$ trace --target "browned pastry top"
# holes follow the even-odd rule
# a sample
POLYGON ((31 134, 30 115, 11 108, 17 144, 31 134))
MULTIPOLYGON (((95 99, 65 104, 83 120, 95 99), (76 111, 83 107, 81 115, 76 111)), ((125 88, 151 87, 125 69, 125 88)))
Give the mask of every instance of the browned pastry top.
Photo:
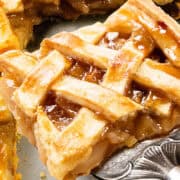
POLYGON ((49 38, 44 39, 39 50, 35 53, 27 53, 17 50, 6 52, 0 56, 0 70, 3 76, 0 82, 0 86, 8 105, 17 121, 20 132, 36 145, 43 161, 48 167, 52 175, 59 179, 74 179, 78 175, 89 173, 91 169, 99 165, 102 161, 116 150, 125 146, 132 147, 137 141, 165 134, 180 124, 180 58, 180 31, 179 24, 150 0, 129 0, 103 23, 96 23, 73 32, 61 32, 49 38))

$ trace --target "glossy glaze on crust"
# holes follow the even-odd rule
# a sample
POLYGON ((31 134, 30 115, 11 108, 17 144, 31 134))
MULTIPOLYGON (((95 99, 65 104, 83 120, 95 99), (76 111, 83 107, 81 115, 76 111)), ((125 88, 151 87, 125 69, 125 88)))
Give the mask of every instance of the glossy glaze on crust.
MULTIPOLYGON (((143 0, 129 0, 129 2, 108 18, 105 23, 97 23, 74 32, 62 32, 44 40, 39 51, 39 56, 35 57, 36 64, 30 57, 30 68, 25 67, 26 58, 19 58, 18 63, 16 58, 12 56, 12 51, 1 56, 0 65, 5 65, 9 68, 2 68, 3 74, 6 75, 3 79, 8 82, 7 78, 11 78, 15 81, 18 81, 16 88, 9 99, 14 103, 11 109, 16 117, 22 120, 19 125, 24 128, 23 134, 28 137, 30 131, 33 135, 35 144, 43 161, 48 167, 52 174, 59 179, 74 179, 78 176, 90 172, 90 170, 97 166, 108 156, 119 148, 126 147, 132 147, 137 141, 165 134, 179 124, 179 70, 177 67, 178 59, 173 60, 169 58, 165 52, 164 45, 158 46, 166 57, 159 57, 159 53, 153 52, 159 42, 168 43, 169 47, 173 44, 178 45, 173 36, 168 33, 167 41, 163 41, 162 37, 156 36, 160 30, 166 30, 166 26, 173 32, 178 36, 175 27, 178 26, 173 20, 168 17, 165 25, 162 23, 156 24, 160 21, 156 16, 156 12, 150 10, 155 9, 164 16, 166 15, 161 11, 149 0, 147 2, 151 9, 147 8, 143 0), (146 27, 149 22, 158 27, 156 34, 146 27), (15 73, 21 75, 18 79, 14 78, 15 73), (116 46, 120 39, 124 39, 122 45, 121 42, 116 46), (28 126, 32 127, 29 132, 28 126), (107 37, 109 32, 111 37, 107 37), (123 35, 127 32, 127 36, 123 35)), ((2 83, 3 90, 8 85, 8 83, 2 83)), ((14 53, 14 56, 19 55, 14 53)))
MULTIPOLYGON (((40 24, 45 17, 52 17, 50 16, 62 17, 66 19, 77 19, 80 15, 95 14, 104 14, 116 9, 126 1, 124 0, 117 1, 113 0, 82 0, 78 1, 72 0, 52 0, 48 1, 44 0, 31 1, 27 0, 15 0, 11 1, 7 0, 1 0, 1 6, 5 12, 14 31, 19 41, 21 49, 25 48, 30 41, 33 40, 33 32, 34 26, 40 24)), ((175 18, 179 20, 179 11, 180 7, 178 2, 170 0, 171 1, 161 0, 162 1, 155 0, 156 3, 160 5, 171 15, 175 18), (165 6, 163 5, 168 4, 165 6)), ((124 42, 120 41, 118 46, 124 42)), ((115 46, 112 43, 111 46, 115 46)))
MULTIPOLYGON (((81 107, 81 106, 59 96, 59 97, 52 91, 50 91, 47 96, 47 97, 44 101, 43 105, 46 112, 48 116, 60 131, 61 130, 72 122, 74 117, 76 116, 81 107)), ((105 72, 102 70, 98 68, 75 60, 71 58, 67 59, 70 61, 71 65, 67 72, 66 71, 67 75, 69 75, 85 81, 91 82, 99 84, 102 80, 103 76, 105 72)))

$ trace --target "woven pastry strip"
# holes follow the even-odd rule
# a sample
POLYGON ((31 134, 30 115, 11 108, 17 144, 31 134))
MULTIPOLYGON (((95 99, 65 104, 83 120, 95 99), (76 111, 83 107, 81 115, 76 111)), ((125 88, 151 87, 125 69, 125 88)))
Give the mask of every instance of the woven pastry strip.
POLYGON ((124 6, 114 13, 103 23, 97 23, 91 26, 85 27, 73 32, 62 32, 44 40, 38 53, 33 54, 29 54, 16 51, 7 52, 0 56, 0 68, 4 76, 0 83, 3 88, 1 91, 11 91, 8 100, 9 105, 23 130, 22 132, 32 141, 32 135, 34 135, 34 139, 42 160, 46 163, 52 175, 59 179, 74 179, 77 175, 87 173, 101 162, 107 154, 111 154, 118 148, 125 146, 131 146, 139 140, 167 132, 180 123, 179 118, 180 89, 179 72, 179 25, 162 11, 158 8, 149 0, 146 3, 142 0, 129 0, 124 6), (73 114, 68 121, 59 115, 59 120, 62 124, 57 127, 55 121, 48 113, 58 106, 57 103, 62 106, 64 99, 68 102, 63 111, 67 111, 73 114), (154 59, 153 54, 158 47, 166 56, 163 62, 154 59), (52 95, 51 100, 55 97, 56 102, 47 108, 45 104, 50 93, 52 95), (95 73, 99 71, 103 76, 96 80, 95 73), (67 108, 71 105, 77 106, 75 111, 67 108), (90 81, 87 77, 90 70, 92 70, 90 76, 90 81), (72 74, 73 68, 79 68, 72 74), (167 19, 166 23, 162 19, 167 19), (161 16, 157 17, 158 12, 161 16))

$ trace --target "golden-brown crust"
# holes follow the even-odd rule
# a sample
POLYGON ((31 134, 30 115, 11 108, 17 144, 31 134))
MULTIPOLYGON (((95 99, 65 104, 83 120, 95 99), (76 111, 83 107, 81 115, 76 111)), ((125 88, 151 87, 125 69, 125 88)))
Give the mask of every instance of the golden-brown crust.
POLYGON ((168 58, 175 66, 180 67, 180 31, 179 24, 168 15, 164 13, 162 9, 160 7, 156 7, 151 0, 147 0, 146 2, 139 0, 137 1, 131 0, 128 2, 131 6, 132 4, 132 9, 137 16, 138 16, 138 20, 142 23, 152 36, 156 42, 161 48, 162 50, 168 58))
POLYGON ((0 2, 2 7, 8 15, 8 13, 15 13, 22 12, 24 10, 24 6, 22 0, 11 0, 9 1, 5 0, 1 0, 0 2))
MULTIPOLYGON (((8 108, 5 103, 4 98, 2 94, 0 94, 0 179, 3 179, 12 180, 16 179, 17 157, 16 154, 16 124, 14 119, 8 108)), ((12 29, 8 19, 2 7, 0 7, 0 53, 2 53, 11 49, 19 49, 20 45, 18 39, 14 33, 12 29)), ((2 80, 0 76, 0 81, 2 80)))
POLYGON ((19 49, 20 45, 18 40, 16 36, 11 28, 9 21, 3 9, 0 7, 0 36, 1 37, 0 42, 0 53, 4 52, 11 49, 19 49))
POLYGON ((62 179, 80 163, 87 160, 91 156, 92 150, 92 146, 97 143, 105 127, 105 121, 102 121, 91 112, 87 109, 83 108, 76 118, 63 132, 59 132, 49 120, 46 114, 39 107, 37 121, 34 126, 35 132, 35 137, 37 138, 38 146, 39 151, 44 152, 42 158, 47 165, 51 173, 58 179, 62 179), (85 118, 88 112, 89 118, 85 118), (59 168, 55 167, 59 166, 59 168), (61 154, 61 156, 58 155, 61 154))
POLYGON ((135 74, 134 79, 139 83, 152 88, 159 89, 159 90, 164 92, 169 98, 174 100, 177 104, 180 104, 180 70, 175 68, 168 64, 163 64, 154 62, 151 60, 145 60, 138 69, 136 73, 135 74), (169 82, 168 85, 167 87, 167 82, 169 82), (166 79, 166 81, 163 80, 166 79))
POLYGON ((16 173, 17 164, 16 149, 16 126, 15 121, 12 116, 7 107, 1 95, 0 96, 0 179, 4 179, 11 180, 15 179, 16 173))
MULTIPOLYGON (((0 3, 1 7, 6 13, 13 30, 18 39, 19 44, 22 49, 26 47, 29 42, 33 39, 33 30, 34 26, 40 24, 44 16, 62 16, 67 19, 77 19, 80 15, 93 14, 103 14, 116 9, 126 1, 124 0, 119 1, 111 0, 105 0, 87 1, 83 0, 79 1, 66 0, 60 1, 62 0, 45 0, 31 1, 23 0, 25 1, 19 0, 1 0, 0 3)), ((119 19, 124 22, 120 25, 122 29, 120 30, 127 34, 129 32, 127 31, 131 25, 130 21, 126 21, 126 16, 123 17, 121 13, 121 16, 116 16, 113 23, 112 18, 111 20, 106 22, 111 30, 118 28, 113 24, 118 24, 119 19), (108 24, 108 23, 112 23, 112 25, 108 24)), ((157 2, 161 5, 167 4, 169 1, 162 0, 157 2)), ((177 8, 179 8, 179 4, 177 2, 177 8)), ((119 10, 122 11, 124 10, 119 10)))
MULTIPOLYGON (((46 39, 41 43, 41 49, 31 59, 27 53, 23 54, 10 51, 0 56, 0 65, 3 72, 3 78, 0 82, 2 93, 10 95, 6 99, 12 112, 17 119, 22 132, 32 142, 37 146, 40 155, 43 162, 48 166, 50 173, 58 179, 75 179, 77 175, 89 173, 91 169, 99 165, 106 156, 111 154, 118 148, 126 146, 131 147, 139 140, 165 134, 180 123, 179 115, 179 79, 178 58, 172 61, 170 56, 166 55, 169 59, 168 64, 165 58, 160 62, 155 62, 152 55, 155 47, 158 48, 155 42, 163 42, 149 30, 146 25, 149 21, 153 23, 156 19, 156 12, 148 11, 144 10, 145 2, 141 0, 136 1, 136 7, 133 0, 129 0, 121 9, 116 12, 104 23, 99 23, 79 30, 71 33, 63 32, 46 39), (63 98, 78 106, 77 110, 69 123, 61 129, 57 128, 52 117, 48 115, 47 111, 51 112, 55 106, 61 106, 61 102, 58 97, 63 98), (105 76, 98 81, 91 81, 87 82, 87 79, 83 79, 83 73, 74 77, 68 72, 72 67, 74 62, 78 62, 85 63, 89 68, 96 66, 104 71, 105 76), (105 42, 107 33, 115 30, 118 34, 111 34, 109 43, 116 43, 114 39, 123 37, 125 41, 119 49, 109 49, 113 46, 101 47, 99 42, 104 38, 105 42), (46 97, 51 90, 57 98, 55 103, 50 105, 47 109, 44 106, 46 97), (134 10, 135 16, 129 11, 134 10), (142 13, 146 19, 141 19, 142 13), (18 73, 18 78, 12 77, 18 73), (133 83, 139 83, 136 88, 133 83), (29 63, 29 67, 24 67, 29 63)), ((169 46, 178 44, 173 35, 169 34, 164 38, 171 42, 169 46)), ((175 26, 179 27, 169 16, 167 25, 170 30, 175 26)), ((152 8, 156 6, 149 0, 146 4, 150 4, 152 8)), ((61 113, 57 111, 57 117, 61 118, 61 113)), ((173 31, 176 37, 179 36, 177 31, 173 31)), ((66 116, 59 120, 67 121, 66 116)), ((163 52, 164 49, 163 45, 159 46, 163 52)), ((85 75, 87 68, 82 68, 85 75)), ((165 16, 163 12, 155 8, 158 11, 165 16)))

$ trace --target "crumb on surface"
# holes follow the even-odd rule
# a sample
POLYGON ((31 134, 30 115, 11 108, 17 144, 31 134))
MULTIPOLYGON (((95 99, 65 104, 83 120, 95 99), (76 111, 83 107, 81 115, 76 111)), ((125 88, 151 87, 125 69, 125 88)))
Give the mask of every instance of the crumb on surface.
POLYGON ((45 172, 40 172, 40 180, 46 180, 46 176, 45 172))

